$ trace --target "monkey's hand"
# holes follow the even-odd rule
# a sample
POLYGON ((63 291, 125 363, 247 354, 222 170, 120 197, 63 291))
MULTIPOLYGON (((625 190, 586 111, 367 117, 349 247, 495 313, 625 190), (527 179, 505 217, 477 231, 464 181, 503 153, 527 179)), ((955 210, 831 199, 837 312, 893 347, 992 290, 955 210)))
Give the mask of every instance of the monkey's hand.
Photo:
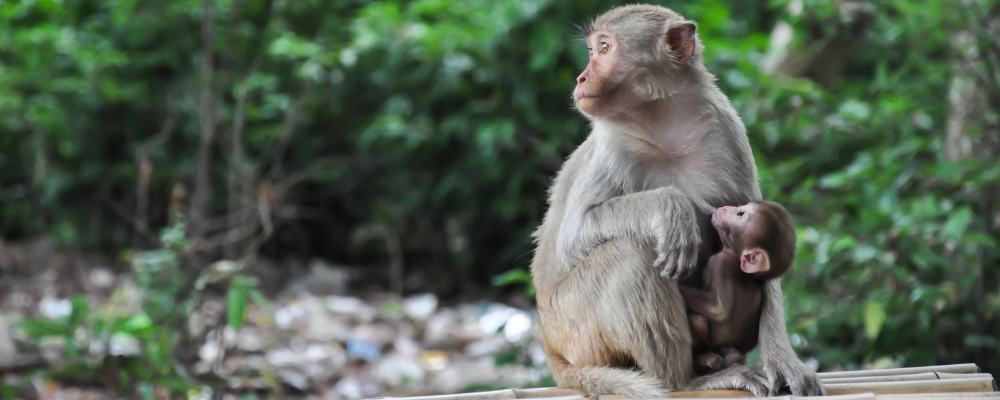
POLYGON ((686 199, 678 198, 667 202, 667 211, 653 218, 657 256, 654 262, 654 268, 659 269, 662 277, 674 280, 683 279, 691 273, 696 266, 698 254, 701 243, 701 232, 695 212, 686 199))
POLYGON ((789 360, 787 359, 782 362, 762 362, 762 366, 765 374, 768 380, 769 396, 777 396, 779 391, 784 387, 788 386, 792 395, 797 396, 821 396, 825 395, 825 391, 822 386, 816 373, 795 357, 794 359, 789 360))

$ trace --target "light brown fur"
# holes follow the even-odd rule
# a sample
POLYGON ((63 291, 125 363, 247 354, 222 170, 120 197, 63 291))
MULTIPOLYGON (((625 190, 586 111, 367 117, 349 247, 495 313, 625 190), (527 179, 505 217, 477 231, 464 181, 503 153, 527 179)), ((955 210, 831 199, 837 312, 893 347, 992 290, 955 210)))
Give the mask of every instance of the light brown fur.
POLYGON ((577 108, 592 121, 593 131, 564 164, 550 188, 548 212, 535 234, 537 246, 531 268, 541 320, 541 337, 554 378, 560 387, 573 387, 600 394, 621 394, 636 398, 664 397, 672 389, 745 389, 759 395, 775 391, 776 384, 788 379, 795 394, 819 394, 817 377, 796 358, 785 336, 780 286, 768 282, 761 320, 762 367, 740 366, 692 380, 691 337, 676 280, 688 275, 718 248, 718 239, 709 223, 708 213, 718 205, 747 203, 761 198, 756 168, 742 122, 701 61, 702 46, 694 34, 694 24, 666 8, 651 6, 629 6, 613 9, 594 21, 587 43, 595 51, 574 92, 577 108), (611 43, 604 54, 602 41, 611 43))

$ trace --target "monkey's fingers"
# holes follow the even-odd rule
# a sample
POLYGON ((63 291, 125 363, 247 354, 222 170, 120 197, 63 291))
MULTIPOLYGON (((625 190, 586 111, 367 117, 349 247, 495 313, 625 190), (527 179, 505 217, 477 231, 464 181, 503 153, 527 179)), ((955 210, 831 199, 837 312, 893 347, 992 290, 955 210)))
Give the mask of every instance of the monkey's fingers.
POLYGON ((805 376, 801 376, 794 379, 787 379, 790 390, 794 396, 820 396, 825 395, 822 385, 816 377, 811 375, 807 375, 805 376))
POLYGON ((778 374, 774 374, 769 378, 768 387, 769 389, 767 395, 768 397, 772 397, 777 396, 779 392, 786 384, 784 377, 779 373, 778 374))
MULTIPOLYGON (((669 273, 671 279, 681 279, 685 278, 693 272, 697 263, 698 251, 700 247, 700 240, 693 240, 689 238, 685 238, 678 241, 680 245, 671 250, 675 255, 676 264, 673 265, 669 273)), ((664 273, 668 273, 665 269, 664 273)), ((667 266, 671 267, 669 263, 667 266)))
POLYGON ((687 245, 683 252, 685 256, 681 262, 681 266, 685 277, 695 270, 697 265, 697 261, 700 244, 700 239, 698 240, 687 240, 687 245))
POLYGON ((676 271, 675 252, 668 249, 664 250, 658 251, 658 256, 653 265, 655 269, 659 269, 661 277, 669 279, 674 279, 674 275, 676 271))
POLYGON ((800 371, 789 371, 778 369, 769 373, 769 396, 777 396, 782 389, 787 385, 791 394, 797 396, 821 396, 826 394, 818 378, 815 374, 805 373, 800 373, 800 371))

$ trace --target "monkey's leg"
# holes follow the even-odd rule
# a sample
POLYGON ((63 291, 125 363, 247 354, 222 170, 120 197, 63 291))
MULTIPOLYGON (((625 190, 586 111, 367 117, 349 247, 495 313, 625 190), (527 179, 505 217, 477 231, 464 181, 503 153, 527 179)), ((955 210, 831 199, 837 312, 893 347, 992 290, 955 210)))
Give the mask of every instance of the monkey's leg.
POLYGON ((620 394, 635 398, 664 398, 668 391, 682 387, 693 375, 692 343, 683 301, 674 281, 661 278, 658 271, 651 266, 655 253, 627 240, 613 240, 597 246, 546 298, 539 300, 551 306, 542 316, 542 331, 554 377, 559 386, 579 388, 595 394, 620 394))
POLYGON ((802 362, 795 353, 791 346, 787 332, 780 278, 776 278, 765 282, 759 334, 760 358, 760 363, 769 379, 770 395, 774 396, 787 384, 792 394, 798 396, 819 396, 824 395, 825 391, 816 373, 802 362))

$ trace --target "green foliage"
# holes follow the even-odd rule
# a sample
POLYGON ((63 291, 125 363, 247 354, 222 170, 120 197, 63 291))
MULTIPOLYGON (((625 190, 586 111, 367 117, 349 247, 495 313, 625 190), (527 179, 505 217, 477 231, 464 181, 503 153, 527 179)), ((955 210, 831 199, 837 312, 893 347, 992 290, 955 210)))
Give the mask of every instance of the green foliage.
MULTIPOLYGON (((211 3, 218 124, 211 161, 211 217, 224 215, 230 202, 254 201, 273 257, 306 251, 347 263, 386 264, 394 254, 376 241, 351 241, 353 235, 372 226, 383 226, 387 243, 397 237, 415 288, 451 293, 490 283, 529 286, 530 234, 544 213, 545 190, 563 160, 586 135, 587 122, 572 110, 568 95, 587 56, 573 27, 622 2, 588 0, 448 1, 434 0, 325 1, 226 0, 211 3), (237 197, 229 188, 243 185, 234 175, 256 178, 237 197)), ((696 2, 660 1, 696 21, 709 66, 746 123, 767 197, 788 205, 799 227, 798 263, 785 281, 789 327, 799 353, 826 368, 851 368, 888 357, 908 365, 972 361, 995 371, 1000 344, 992 335, 1000 326, 996 240, 984 200, 1000 177, 995 160, 949 160, 944 153, 953 35, 975 21, 951 1, 871 0, 875 18, 829 86, 761 72, 773 24, 784 20, 795 32, 793 47, 834 38, 840 24, 814 22, 843 18, 834 2, 805 0, 802 14, 785 12, 788 0, 753 2, 710 0, 696 2)), ((192 190, 198 146, 202 12, 198 1, 0 1, 0 232, 6 239, 45 234, 65 245, 112 251, 128 248, 153 249, 134 253, 135 279, 146 294, 143 311, 154 327, 143 328, 138 314, 100 319, 80 304, 71 320, 35 324, 36 333, 68 339, 79 325, 106 336, 124 332, 143 343, 143 361, 171 353, 165 331, 155 327, 180 309, 177 249, 148 238, 143 228, 173 226, 177 185, 192 190)), ((240 327, 248 300, 257 301, 250 281, 226 280, 229 324, 240 327)), ((166 363, 134 374, 173 375, 166 363)), ((997 110, 990 109, 984 119, 997 122, 997 110)))
POLYGON ((519 269, 513 269, 493 278, 492 284, 496 286, 502 286, 516 284, 525 284, 525 295, 529 297, 535 297, 535 290, 532 283, 531 275, 527 270, 519 269))

